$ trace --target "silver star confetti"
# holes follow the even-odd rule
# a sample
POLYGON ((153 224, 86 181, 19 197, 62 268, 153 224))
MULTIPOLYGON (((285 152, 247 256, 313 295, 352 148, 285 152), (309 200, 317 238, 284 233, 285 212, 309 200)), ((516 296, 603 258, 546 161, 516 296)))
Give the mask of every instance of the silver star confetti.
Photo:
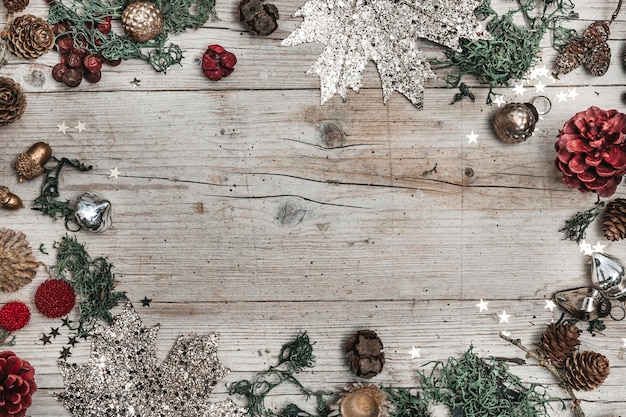
POLYGON ((129 302, 111 326, 98 324, 92 342, 92 349, 89 362, 81 364, 70 364, 61 360, 59 367, 64 380, 65 391, 55 396, 74 417, 90 415, 102 417, 132 416, 153 417, 223 417, 243 417, 247 410, 236 407, 231 401, 211 404, 207 398, 213 388, 229 371, 219 361, 217 354, 219 336, 215 334, 201 336, 194 334, 179 337, 174 347, 164 362, 160 365, 156 354, 156 342, 159 326, 146 328, 129 302))
POLYGON ((349 87, 358 92, 361 86, 363 71, 370 59, 376 63, 382 82, 383 102, 387 102, 394 90, 403 94, 418 108, 423 108, 424 81, 436 76, 416 43, 419 38, 423 38, 460 51, 459 38, 476 39, 490 39, 490 35, 472 13, 481 2, 469 0, 308 0, 293 16, 304 17, 303 23, 282 42, 281 46, 293 46, 305 43, 320 42, 327 46, 314 64, 307 70, 307 74, 319 74, 321 86, 321 105, 338 93, 345 101, 349 87))

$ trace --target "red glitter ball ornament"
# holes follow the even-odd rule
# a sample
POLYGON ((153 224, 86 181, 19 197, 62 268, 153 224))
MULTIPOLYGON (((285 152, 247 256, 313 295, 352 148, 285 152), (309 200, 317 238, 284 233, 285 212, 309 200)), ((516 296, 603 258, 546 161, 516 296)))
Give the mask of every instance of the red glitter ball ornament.
POLYGON ((237 62, 236 56, 219 45, 209 45, 202 58, 202 69, 204 73, 210 80, 217 81, 224 77, 228 76, 232 73, 237 62))
POLYGON ((39 312, 46 317, 51 318, 59 318, 68 314, 74 308, 76 300, 74 289, 72 285, 61 279, 48 279, 41 284, 37 289, 35 295, 35 305, 39 312))
POLYGON ((30 317, 30 311, 27 305, 22 302, 17 301, 13 301, 4 305, 0 310, 0 327, 9 332, 14 332, 24 327, 29 323, 30 317))
POLYGON ((0 416, 15 417, 24 417, 28 408, 32 403, 32 396, 37 389, 37 385, 34 379, 35 371, 29 362, 21 359, 14 353, 10 351, 0 352, 0 391, 2 394, 2 401, 0 401, 0 416))

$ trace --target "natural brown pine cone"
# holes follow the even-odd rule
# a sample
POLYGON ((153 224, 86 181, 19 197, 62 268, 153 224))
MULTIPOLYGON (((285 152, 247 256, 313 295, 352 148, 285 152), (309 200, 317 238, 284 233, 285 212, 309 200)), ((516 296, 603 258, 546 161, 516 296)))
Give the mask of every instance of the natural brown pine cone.
POLYGON ((23 11, 28 5, 29 4, 29 0, 3 0, 3 4, 7 10, 9 12, 14 13, 23 11))
POLYGON ((582 40, 573 40, 561 48, 558 54, 554 65, 555 73, 557 74, 566 74, 572 71, 584 63, 588 52, 588 47, 584 44, 582 40))
POLYGON ((590 391, 600 386, 606 379, 610 373, 609 362, 606 356, 596 352, 588 351, 577 352, 567 359, 564 366, 564 376, 566 380, 574 389, 579 390, 590 391))
POLYGON ((575 326, 568 323, 551 323, 547 328, 542 335, 537 347, 556 367, 561 368, 568 357, 572 356, 580 343, 579 338, 581 331, 575 326))
POLYGON ((34 278, 39 264, 32 253, 32 249, 24 233, 4 228, 0 228, 0 289, 5 292, 14 292, 26 284, 30 283, 34 278))
POLYGON ((605 208, 602 222, 603 226, 602 230, 604 235, 608 240, 615 241, 622 239, 626 237, 626 199, 616 198, 616 199, 608 203, 605 208))
POLYGON ((264 3, 263 0, 242 0, 239 5, 238 10, 238 16, 240 21, 244 22, 251 32, 258 35, 268 35, 274 32, 278 27, 277 21, 279 18, 279 13, 277 7, 272 4, 264 3))
POLYGON ((0 126, 9 124, 14 122, 20 118, 24 111, 26 106, 26 97, 21 87, 18 83, 7 77, 0 77, 0 126))
POLYGON ((7 46, 10 51, 17 56, 26 59, 34 59, 39 57, 54 47, 54 35, 51 27, 44 19, 28 14, 16 17, 8 30, 2 32, 2 37, 7 40, 7 46))
POLYGON ((361 330, 352 336, 347 343, 345 349, 348 354, 348 362, 353 373, 362 378, 371 378, 381 372, 385 361, 385 355, 383 351, 383 346, 382 342, 374 331, 368 330, 361 330))
POLYGON ((595 21, 584 30, 582 37, 583 42, 586 46, 591 48, 597 45, 608 42, 610 31, 609 27, 609 23, 605 21, 595 21))
POLYGON ((608 70, 610 65, 611 55, 611 50, 608 44, 606 43, 601 43, 591 47, 584 63, 585 68, 593 75, 597 76, 601 76, 605 74, 608 70))

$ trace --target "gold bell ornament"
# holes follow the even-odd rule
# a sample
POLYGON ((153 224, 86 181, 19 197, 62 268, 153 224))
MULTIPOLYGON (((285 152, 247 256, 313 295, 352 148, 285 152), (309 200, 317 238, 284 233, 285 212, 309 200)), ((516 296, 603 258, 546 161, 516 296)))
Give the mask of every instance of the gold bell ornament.
POLYGON ((494 129, 497 136, 501 141, 511 144, 517 144, 525 141, 533 134, 537 123, 541 115, 548 113, 551 107, 551 102, 547 97, 543 96, 533 98, 529 103, 510 103, 498 110, 494 118, 493 123, 494 129), (535 103, 537 99, 541 99, 540 111, 535 103))
POLYGON ((47 143, 41 142, 37 142, 29 148, 26 152, 19 155, 16 161, 16 166, 15 164, 19 182, 22 183, 24 179, 30 180, 40 176, 44 171, 43 166, 50 160, 52 153, 52 149, 47 143))
POLYGON ((123 12, 121 20, 124 31, 130 38, 140 43, 144 43, 155 38, 164 31, 164 18, 163 13, 155 3, 141 0, 129 2, 123 12))

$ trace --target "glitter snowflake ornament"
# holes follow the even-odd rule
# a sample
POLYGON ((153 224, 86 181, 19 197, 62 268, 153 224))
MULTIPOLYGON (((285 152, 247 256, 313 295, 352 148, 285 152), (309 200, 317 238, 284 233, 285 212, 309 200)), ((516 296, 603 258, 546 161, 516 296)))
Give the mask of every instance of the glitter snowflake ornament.
POLYGON ((156 342, 159 325, 149 328, 145 327, 130 302, 115 319, 112 325, 98 325, 93 338, 91 355, 88 363, 72 364, 61 361, 59 367, 64 380, 65 391, 55 396, 74 417, 92 415, 102 417, 133 416, 152 417, 243 417, 247 411, 238 407, 231 401, 212 403, 207 400, 214 386, 230 371, 219 362, 217 352, 219 335, 215 334, 201 336, 192 334, 180 337, 164 362, 159 364, 156 354, 156 342))
POLYGON ((293 16, 304 17, 303 23, 282 42, 282 46, 293 46, 305 43, 320 42, 327 46, 315 63, 308 69, 307 74, 319 74, 321 85, 321 105, 338 93, 345 101, 349 87, 358 92, 361 86, 363 71, 369 60, 375 61, 382 82, 383 102, 387 102, 394 90, 402 93, 418 108, 423 108, 424 82, 436 76, 418 46, 417 39, 422 38, 459 51, 461 37, 473 40, 492 38, 472 12, 479 5, 480 1, 464 0, 308 0, 293 16))

